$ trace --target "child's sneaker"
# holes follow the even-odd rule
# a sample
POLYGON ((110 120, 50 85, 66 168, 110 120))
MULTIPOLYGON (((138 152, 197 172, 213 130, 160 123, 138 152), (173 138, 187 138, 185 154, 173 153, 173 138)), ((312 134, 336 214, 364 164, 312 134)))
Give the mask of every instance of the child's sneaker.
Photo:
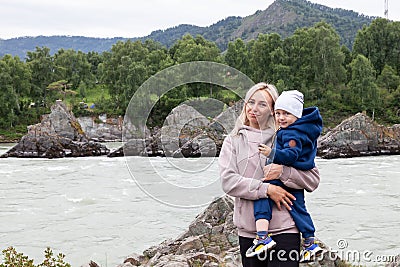
POLYGON ((319 244, 315 242, 310 245, 303 248, 301 255, 300 263, 310 262, 315 260, 317 256, 319 256, 323 251, 323 249, 318 245, 319 244))
POLYGON ((261 253, 269 250, 276 246, 276 242, 269 236, 267 236, 264 238, 260 238, 257 236, 255 240, 254 238, 253 244, 246 252, 246 257, 253 257, 253 256, 261 254, 261 253))

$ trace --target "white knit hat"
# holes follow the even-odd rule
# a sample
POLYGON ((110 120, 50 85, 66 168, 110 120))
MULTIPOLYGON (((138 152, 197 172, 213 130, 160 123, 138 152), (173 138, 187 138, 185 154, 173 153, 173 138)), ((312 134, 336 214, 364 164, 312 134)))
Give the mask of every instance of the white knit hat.
POLYGON ((290 90, 288 91, 283 91, 276 101, 274 109, 276 110, 279 109, 284 110, 292 114, 298 118, 302 117, 303 106, 304 102, 304 98, 302 93, 296 90, 290 90))

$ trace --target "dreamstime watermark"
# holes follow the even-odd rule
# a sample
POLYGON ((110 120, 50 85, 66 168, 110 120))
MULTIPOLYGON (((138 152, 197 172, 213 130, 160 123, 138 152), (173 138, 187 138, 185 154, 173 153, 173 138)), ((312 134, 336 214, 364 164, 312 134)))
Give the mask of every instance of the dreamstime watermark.
MULTIPOLYGON (((375 266, 382 264, 386 264, 393 263, 399 260, 400 255, 390 255, 376 254, 370 250, 350 250, 348 241, 345 239, 338 239, 336 245, 338 246, 335 248, 329 248, 325 249, 319 254, 311 260, 315 261, 334 261, 339 259, 349 263, 356 264, 371 264, 375 266)), ((280 250, 272 250, 267 253, 263 253, 257 256, 259 260, 263 261, 276 259, 283 262, 290 261, 299 261, 301 258, 301 252, 294 250, 290 251, 280 250)))
POLYGON ((353 250, 349 249, 349 242, 345 239, 337 239, 337 249, 331 249, 332 252, 338 255, 338 257, 347 262, 354 263, 368 263, 377 264, 382 263, 382 264, 395 262, 398 256, 394 255, 388 255, 376 254, 372 251, 367 249, 365 250, 353 250))
MULTIPOLYGON (((174 89, 187 84, 201 83, 227 90, 243 98, 248 89, 254 85, 253 81, 243 73, 229 66, 220 63, 201 61, 179 64, 163 70, 154 75, 142 84, 132 97, 125 113, 123 132, 123 137, 125 161, 132 178, 142 191, 152 198, 164 204, 177 207, 195 207, 206 206, 216 198, 223 195, 220 182, 218 170, 209 168, 216 165, 217 148, 214 140, 205 134, 200 134, 194 138, 200 149, 207 146, 207 157, 191 158, 183 157, 181 149, 182 136, 184 127, 188 125, 205 125, 204 119, 214 117, 206 112, 210 110, 210 106, 219 105, 223 107, 224 103, 214 98, 211 93, 206 102, 203 98, 195 103, 195 110, 203 113, 191 112, 187 107, 194 103, 191 99, 177 105, 182 107, 185 103, 187 112, 179 117, 179 121, 168 121, 168 116, 161 130, 160 142, 166 158, 143 157, 139 159, 128 155, 137 153, 138 151, 145 155, 150 135, 149 131, 146 126, 152 110, 159 107, 155 106, 162 96, 174 89), (131 153, 134 149, 136 153, 131 153)), ((218 121, 219 132, 230 133, 235 125, 234 115, 218 121)))

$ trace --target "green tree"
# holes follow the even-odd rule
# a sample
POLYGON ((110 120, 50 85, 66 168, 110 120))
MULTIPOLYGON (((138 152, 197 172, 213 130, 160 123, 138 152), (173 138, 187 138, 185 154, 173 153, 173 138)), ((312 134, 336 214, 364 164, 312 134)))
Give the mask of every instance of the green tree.
POLYGON ((173 60, 178 64, 186 62, 197 61, 207 61, 222 62, 222 60, 219 49, 215 43, 208 41, 203 37, 199 35, 194 38, 190 35, 185 35, 172 46, 169 51, 173 60))
POLYGON ((285 54, 282 48, 283 43, 279 35, 275 33, 270 34, 260 34, 253 44, 250 50, 250 63, 253 67, 253 72, 250 77, 255 81, 265 81, 273 83, 277 82, 281 75, 277 69, 281 70, 281 68, 285 63, 285 54))
POLYGON ((389 65, 385 65, 383 69, 381 74, 378 76, 377 80, 377 84, 378 86, 387 90, 390 92, 392 92, 397 89, 397 88, 400 84, 400 78, 397 74, 396 76, 396 71, 391 67, 389 65))
POLYGON ((352 70, 351 79, 348 85, 348 94, 346 98, 350 101, 350 106, 352 106, 354 111, 362 111, 366 110, 374 112, 380 101, 378 97, 378 93, 375 76, 375 72, 372 64, 369 59, 362 55, 358 55, 350 64, 351 70, 352 70))
POLYGON ((144 82, 152 75, 164 68, 171 66, 173 62, 165 48, 152 41, 147 41, 143 43, 140 41, 133 42, 129 40, 125 42, 118 42, 112 47, 111 52, 104 53, 104 62, 98 67, 102 75, 102 81, 108 88, 112 100, 109 105, 114 105, 114 109, 118 114, 123 114, 131 98, 139 87, 144 82))
POLYGON ((94 84, 95 80, 95 76, 91 72, 91 65, 88 61, 87 56, 83 52, 79 51, 77 52, 72 49, 65 50, 60 48, 54 56, 54 81, 63 80, 67 80, 71 85, 71 90, 77 90, 81 83, 94 84))
MULTIPOLYGON (((187 62, 198 61, 205 61, 222 62, 222 58, 219 49, 215 43, 208 41, 203 37, 199 35, 194 38, 190 35, 185 35, 172 46, 169 50, 172 59, 174 60, 175 64, 179 64, 187 62)), ((188 97, 196 97, 205 96, 212 93, 210 93, 210 86, 205 84, 193 83, 193 84, 182 86, 180 88, 182 92, 181 95, 185 95, 186 92, 188 97)), ((179 99, 181 101, 185 100, 183 97, 179 99)))
POLYGON ((380 75, 385 65, 389 65, 399 73, 400 71, 400 41, 399 43, 400 35, 400 22, 396 21, 392 22, 386 19, 381 18, 376 18, 369 26, 365 26, 356 35, 353 47, 353 59, 359 54, 362 54, 370 60, 375 69, 376 75, 380 75))
POLYGON ((289 37, 284 40, 283 47, 284 51, 287 56, 287 64, 290 68, 289 75, 284 78, 285 83, 288 88, 297 89, 301 91, 307 95, 307 96, 312 97, 309 88, 313 81, 312 69, 310 56, 312 52, 312 40, 307 29, 306 28, 302 28, 296 30, 293 35, 289 37))
POLYGON ((385 104, 386 103, 387 103, 386 112, 387 117, 386 117, 390 123, 396 123, 396 124, 400 123, 400 85, 398 88, 387 96, 385 104))
POLYGON ((329 86, 335 87, 344 82, 346 77, 345 70, 343 65, 345 57, 341 50, 340 43, 340 38, 332 26, 331 26, 325 22, 321 22, 309 29, 312 41, 313 39, 310 57, 311 57, 310 65, 311 64, 312 73, 314 76, 314 83, 317 89, 315 94, 317 98, 322 98, 323 94, 323 90, 329 86))
POLYGON ((62 96, 62 99, 65 100, 67 94, 76 94, 76 92, 74 91, 69 90, 69 89, 72 85, 66 80, 59 80, 48 85, 47 88, 49 90, 53 92, 57 92, 57 96, 56 94, 54 99, 53 97, 52 100, 55 100, 55 98, 59 98, 58 95, 59 94, 63 95, 62 96))
POLYGON ((37 106, 42 105, 46 106, 46 96, 47 86, 53 81, 54 73, 54 64, 52 56, 50 54, 50 49, 46 47, 36 47, 35 51, 31 52, 31 51, 27 52, 27 57, 26 61, 30 70, 32 74, 32 78, 31 82, 32 86, 32 93, 31 95, 37 106))
POLYGON ((14 57, 10 55, 5 55, 0 61, 0 127, 5 128, 13 128, 19 121, 19 117, 21 114, 29 101, 30 84, 31 74, 27 66, 20 60, 18 56, 14 57), (24 106, 24 99, 28 99, 25 102, 25 107, 24 106))
POLYGON ((346 57, 350 52, 340 45, 340 40, 339 36, 332 26, 324 22, 320 22, 309 28, 303 28, 296 30, 294 34, 283 41, 283 53, 279 56, 284 59, 283 63, 274 66, 281 66, 280 72, 275 70, 274 73, 280 73, 279 89, 298 89, 304 93, 307 106, 312 105, 318 105, 323 112, 327 112, 332 106, 341 106, 341 94, 346 81, 346 57))
POLYGON ((18 253, 15 248, 11 247, 7 247, 9 248, 3 250, 3 255, 4 261, 0 265, 0 267, 71 267, 70 263, 65 262, 65 254, 59 253, 56 257, 52 251, 49 247, 43 252, 45 253, 43 262, 37 265, 34 264, 34 260, 26 256, 22 253, 18 253))
POLYGON ((248 49, 246 45, 242 39, 238 38, 233 42, 229 42, 227 50, 224 57, 226 64, 244 73, 249 75, 249 64, 250 66, 249 59, 250 61, 248 49))
POLYGON ((343 65, 345 69, 346 73, 346 79, 345 83, 348 83, 351 75, 349 74, 351 73, 350 64, 352 60, 352 58, 351 51, 344 45, 342 45, 341 48, 341 52, 342 52, 344 56, 344 60, 343 65))

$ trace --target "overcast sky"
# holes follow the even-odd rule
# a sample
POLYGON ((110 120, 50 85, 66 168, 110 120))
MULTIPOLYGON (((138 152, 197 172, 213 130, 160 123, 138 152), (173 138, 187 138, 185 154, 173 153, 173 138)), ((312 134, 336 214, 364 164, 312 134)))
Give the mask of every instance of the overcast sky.
MULTIPOLYGON (((164 29, 181 24, 191 24, 201 26, 208 26, 229 16, 247 16, 253 14, 258 10, 265 10, 274 0, 132 0, 0 0, 0 39, 6 39, 23 36, 54 35, 75 35, 93 37, 140 37, 145 36, 158 29, 164 29)), ((317 3, 331 7, 347 9, 370 16, 384 16, 384 0, 312 0, 311 2, 317 3)), ((389 0, 389 19, 400 21, 400 0, 389 0)))

